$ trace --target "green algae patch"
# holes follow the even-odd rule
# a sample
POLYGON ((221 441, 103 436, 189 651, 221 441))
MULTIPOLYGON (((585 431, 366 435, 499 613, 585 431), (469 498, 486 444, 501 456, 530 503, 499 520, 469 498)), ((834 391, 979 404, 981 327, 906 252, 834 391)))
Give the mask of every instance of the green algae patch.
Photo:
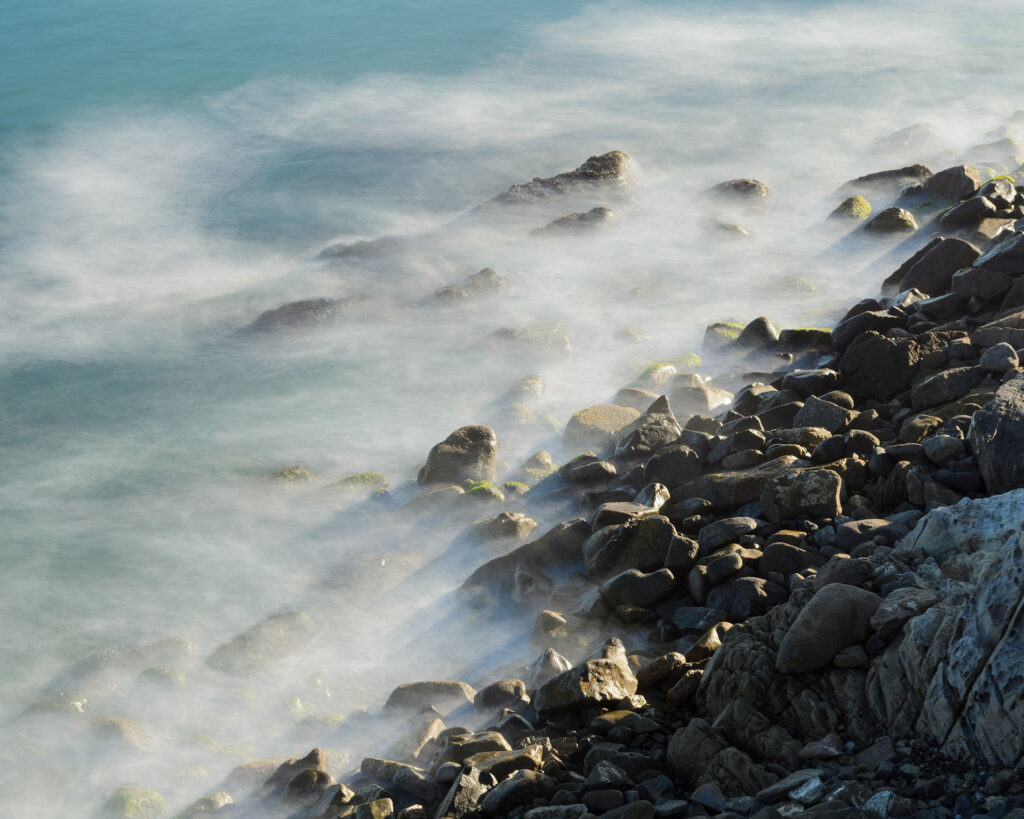
POLYGON ((832 211, 829 218, 831 219, 863 222, 872 214, 872 208, 868 200, 863 195, 854 195, 846 199, 832 211))
POLYGON ((118 788, 105 802, 102 809, 102 815, 104 819, 161 819, 168 815, 164 798, 157 792, 138 787, 129 786, 118 788))
POLYGON ((734 321, 719 321, 707 325, 704 336, 702 350, 707 351, 713 351, 720 350, 730 345, 737 340, 743 328, 741 323, 734 321))
POLYGON ((476 482, 468 481, 464 483, 465 490, 464 495, 479 500, 492 500, 502 504, 505 500, 505 497, 501 490, 491 482, 483 481, 476 482))
POLYGON ((270 480, 280 481, 286 483, 311 483, 316 482, 316 478, 311 472, 300 465, 286 466, 282 469, 272 473, 268 476, 270 480))
POLYGON ((505 491, 506 495, 523 495, 529 492, 530 487, 525 482, 510 480, 502 483, 502 489, 505 491))
POLYGON ((390 484, 386 477, 379 473, 373 471, 352 474, 337 481, 331 486, 349 491, 370 494, 382 489, 386 490, 390 488, 390 484))

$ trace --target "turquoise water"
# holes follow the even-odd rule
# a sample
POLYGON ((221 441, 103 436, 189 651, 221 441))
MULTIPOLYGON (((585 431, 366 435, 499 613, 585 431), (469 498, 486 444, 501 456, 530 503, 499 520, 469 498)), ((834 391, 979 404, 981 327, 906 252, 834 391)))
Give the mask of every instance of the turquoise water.
MULTIPOLYGON (((574 410, 608 399, 649 361, 697 349, 707 321, 769 313, 781 323, 823 324, 889 272, 871 250, 850 261, 823 252, 837 240, 819 226, 843 180, 897 162, 952 163, 968 145, 986 141, 1024 101, 1024 90, 1011 71, 1024 14, 1017 3, 987 3, 984 19, 965 18, 959 4, 882 3, 711 4, 343 2, 16 2, 6 3, 0 37, 0 624, 0 717, 4 732, 0 816, 88 816, 115 786, 136 783, 161 789, 176 808, 215 785, 240 759, 300 754, 317 742, 354 753, 383 750, 372 741, 296 734, 294 698, 321 715, 379 706, 384 686, 416 676, 471 673, 477 637, 514 657, 521 624, 482 626, 436 650, 459 621, 448 595, 481 554, 448 551, 455 531, 441 527, 409 531, 358 511, 326 485, 347 474, 373 469, 386 474, 399 493, 432 445, 461 424, 497 419, 501 395, 518 377, 537 372, 547 380, 543 411, 562 424, 574 410), (192 641, 185 687, 153 694, 129 662, 92 689, 82 713, 21 717, 61 670, 92 652, 168 637, 192 641), (584 201, 474 220, 466 212, 513 183, 563 171, 611 148, 627 151, 635 164, 631 199, 584 201), (245 682, 210 675, 201 662, 216 647, 272 612, 299 605, 321 627, 313 646, 277 672, 245 682), (314 332, 260 339, 238 332, 264 309, 320 295, 358 299, 339 323, 314 332), (479 343, 492 329, 558 321, 574 343, 571 359, 491 351, 479 343), (769 214, 715 213, 697 194, 709 184, 737 176, 763 177, 774 190, 769 214), (544 242, 529 231, 568 211, 596 205, 615 209, 614 227, 598 237, 544 242), (509 280, 499 299, 442 309, 432 291, 489 265, 509 280), (926 156, 872 153, 875 138, 919 121, 932 122, 945 145, 926 156), (323 246, 384 235, 411 237, 405 249, 335 265, 317 260, 323 246), (381 602, 363 570, 435 560, 452 572, 427 572, 381 602), (153 742, 142 752, 98 742, 91 726, 105 717, 130 717, 146 725, 153 742), (754 236, 748 245, 724 244, 705 228, 714 217, 742 222, 754 236), (309 487, 283 487, 266 476, 298 463, 321 479, 309 487), (814 295, 788 293, 777 285, 786 276, 814 278, 814 295), (52 797, 51 770, 74 800, 52 797), (623 329, 644 330, 650 340, 626 344, 623 329)), ((549 426, 498 429, 509 464, 559 440, 549 426)))

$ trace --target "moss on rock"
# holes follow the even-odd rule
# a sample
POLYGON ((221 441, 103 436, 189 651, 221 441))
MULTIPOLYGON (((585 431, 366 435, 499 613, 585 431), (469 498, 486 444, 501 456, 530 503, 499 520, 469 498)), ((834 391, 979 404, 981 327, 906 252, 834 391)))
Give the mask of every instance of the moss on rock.
POLYGON ((105 802, 102 809, 102 816, 106 819, 162 819, 168 815, 164 798, 157 792, 134 786, 125 786, 117 789, 105 802))
POLYGON ((563 442, 568 449, 586 449, 593 448, 603 450, 610 449, 614 444, 616 434, 641 416, 637 409, 611 404, 598 404, 574 413, 566 426, 563 442))
POLYGON ((829 214, 831 219, 837 219, 863 222, 872 214, 872 207, 866 198, 861 195, 855 195, 847 198, 829 214))
POLYGON ((897 207, 890 207, 880 212, 870 221, 865 226, 865 230, 878 234, 885 234, 908 233, 918 230, 918 223, 913 213, 903 208, 897 207))
POLYGON ((311 472, 300 465, 294 465, 285 467, 273 473, 269 477, 270 479, 290 483, 311 483, 317 480, 311 472))
POLYGON ((343 478, 334 483, 333 486, 349 491, 370 494, 374 493, 382 489, 387 490, 390 486, 389 480, 380 473, 370 471, 350 475, 343 478))

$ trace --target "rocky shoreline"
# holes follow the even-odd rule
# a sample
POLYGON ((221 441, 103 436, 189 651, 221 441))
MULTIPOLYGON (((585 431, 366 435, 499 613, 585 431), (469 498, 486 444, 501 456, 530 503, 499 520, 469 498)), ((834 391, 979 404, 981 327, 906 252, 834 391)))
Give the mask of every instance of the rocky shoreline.
MULTIPOLYGON (((474 539, 508 545, 503 553, 468 572, 459 599, 484 617, 511 607, 533 618, 534 662, 496 669, 478 689, 458 680, 412 681, 392 691, 379 718, 394 742, 345 773, 321 750, 228 778, 237 785, 202 798, 178 816, 261 816, 297 819, 479 819, 672 819, 682 817, 1024 816, 1022 663, 1024 659, 1024 375, 1017 351, 1024 347, 1024 180, 957 165, 934 173, 917 164, 851 181, 830 220, 849 226, 860 242, 900 242, 901 264, 831 329, 778 328, 765 316, 742 326, 715 322, 705 335, 701 378, 687 362, 661 362, 608 403, 577 411, 563 433, 564 450, 575 455, 558 468, 543 450, 498 478, 498 438, 487 425, 461 427, 431 450, 408 498, 379 487, 374 502, 426 524, 496 511, 469 527, 474 539), (535 537, 537 510, 571 509, 564 521, 535 537)), ((572 172, 514 187, 485 207, 513 204, 606 183, 617 190, 626 184, 626 156, 613 151, 572 172)), ((260 331, 327 321, 341 306, 321 300, 286 306, 256 319, 260 331)), ((708 195, 760 207, 770 191, 756 180, 732 180, 708 195)), ((476 288, 499 288, 495 271, 487 270, 437 296, 463 299, 476 288)), ((160 815, 118 808, 147 794, 118 792, 107 807, 120 816, 160 815)), ((554 230, 595 228, 588 211, 559 221, 554 230)), ((367 251, 334 246, 328 257, 367 251)), ((524 397, 537 387, 528 380, 517 386, 524 397)))

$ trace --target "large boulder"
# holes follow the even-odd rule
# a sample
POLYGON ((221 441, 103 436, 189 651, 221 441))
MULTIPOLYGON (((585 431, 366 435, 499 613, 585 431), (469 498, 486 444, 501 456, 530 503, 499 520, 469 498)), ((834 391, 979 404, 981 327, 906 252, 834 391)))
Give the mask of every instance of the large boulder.
POLYGON ((988 493, 997 494, 1024 487, 1024 376, 1018 375, 1001 386, 995 394, 995 398, 974 414, 969 433, 969 439, 977 460, 988 493))
POLYGON ((964 499, 952 506, 936 508, 920 519, 914 529, 904 537, 898 548, 899 554, 907 556, 917 555, 934 558, 941 565, 954 555, 993 554, 999 551, 1024 522, 1024 488, 981 499, 964 499))
POLYGON ((813 671, 829 664, 842 649, 864 641, 872 632, 871 619, 883 600, 877 595, 861 588, 840 583, 831 583, 819 589, 799 614, 781 642, 776 660, 776 666, 781 673, 799 673, 813 671))
POLYGON ((875 398, 888 401, 908 388, 921 367, 921 359, 932 350, 913 339, 886 337, 877 332, 868 331, 859 335, 843 353, 840 363, 845 390, 858 399, 875 398))
POLYGON ((679 538, 673 525, 666 516, 648 515, 643 517, 633 518, 618 526, 608 526, 598 530, 582 544, 582 554, 585 570, 592 579, 599 582, 607 580, 629 569, 638 569, 644 572, 656 571, 664 565, 673 542, 679 538))
POLYGON ((637 457, 654 453, 678 439, 682 429, 670 407, 668 398, 663 395, 656 399, 641 416, 630 425, 621 436, 615 448, 615 453, 630 457, 637 457))
POLYGON ((540 687, 533 701, 538 713, 546 714, 616 703, 636 693, 638 682, 629 667, 622 642, 614 638, 605 644, 598 658, 585 661, 554 677, 540 687))
POLYGON ((419 484, 440 483, 453 484, 467 479, 475 481, 492 481, 495 472, 497 441, 494 431, 487 426, 473 425, 459 428, 430 450, 426 465, 419 475, 419 484))
POLYGON ((443 711, 451 710, 461 705, 473 703, 476 692, 469 684, 457 681, 442 680, 438 681, 424 681, 401 684, 392 691, 384 707, 384 714, 406 711, 419 711, 429 706, 433 706, 443 711))

